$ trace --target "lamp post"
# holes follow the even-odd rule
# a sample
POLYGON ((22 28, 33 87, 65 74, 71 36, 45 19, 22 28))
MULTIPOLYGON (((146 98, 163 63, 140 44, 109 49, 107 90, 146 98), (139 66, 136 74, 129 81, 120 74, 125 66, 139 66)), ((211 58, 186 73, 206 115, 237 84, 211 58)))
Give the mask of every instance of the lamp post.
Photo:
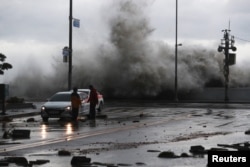
POLYGON ((72 18, 73 20, 72 12, 73 8, 72 10, 72 0, 70 0, 69 9, 69 50, 68 48, 69 52, 68 51, 69 55, 69 62, 68 77, 68 90, 71 90, 72 76, 72 18))
POLYGON ((177 77, 178 73, 177 65, 178 57, 178 39, 177 41, 178 37, 178 0, 176 0, 176 25, 175 29, 176 27, 175 36, 175 101, 178 102, 178 75, 177 77))

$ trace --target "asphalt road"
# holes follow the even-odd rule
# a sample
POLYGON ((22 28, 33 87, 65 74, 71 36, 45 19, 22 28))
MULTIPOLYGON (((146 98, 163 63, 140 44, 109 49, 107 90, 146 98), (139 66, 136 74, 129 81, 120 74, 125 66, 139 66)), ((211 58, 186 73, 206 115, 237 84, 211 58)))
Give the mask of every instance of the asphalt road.
MULTIPOLYGON (((5 158, 9 156, 21 156, 26 158, 30 161, 39 160, 49 160, 49 162, 41 166, 52 166, 69 167, 72 157, 77 156, 86 156, 90 158, 92 163, 88 166, 155 166, 164 167, 168 166, 189 167, 202 167, 207 165, 207 156, 200 157, 178 158, 158 158, 159 153, 165 151, 171 151, 178 155, 185 153, 192 155, 189 151, 191 146, 197 145, 201 145, 208 149, 218 147, 218 144, 231 144, 248 142, 250 137, 244 133, 250 126, 249 120, 250 116, 250 112, 248 104, 223 104, 201 103, 197 104, 191 103, 179 104, 159 102, 152 102, 148 103, 140 102, 120 102, 116 101, 108 104, 105 108, 101 117, 97 118, 95 122, 87 120, 83 117, 76 122, 58 121, 58 119, 50 119, 48 123, 43 123, 39 115, 26 117, 16 118, 9 122, 2 122, 2 135, 6 130, 17 129, 25 129, 31 131, 30 138, 26 139, 1 139, 0 152, 0 157, 5 158), (71 156, 61 156, 57 153, 61 150, 66 150, 70 152, 71 156), (30 118, 34 118, 34 122, 26 122, 30 118), (103 118, 104 114, 108 118, 103 118)), ((32 165, 36 167, 42 165, 32 165)), ((9 165, 15 166, 14 163, 9 165)))

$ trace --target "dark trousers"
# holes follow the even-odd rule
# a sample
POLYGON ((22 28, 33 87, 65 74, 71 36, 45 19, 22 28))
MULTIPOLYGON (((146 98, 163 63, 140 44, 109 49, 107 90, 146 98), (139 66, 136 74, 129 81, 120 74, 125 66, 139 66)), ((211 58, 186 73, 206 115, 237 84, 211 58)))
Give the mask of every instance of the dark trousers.
POLYGON ((96 104, 91 104, 90 102, 90 106, 89 117, 91 119, 95 119, 96 115, 96 104))
POLYGON ((79 109, 80 108, 72 108, 72 118, 73 120, 77 120, 79 109))

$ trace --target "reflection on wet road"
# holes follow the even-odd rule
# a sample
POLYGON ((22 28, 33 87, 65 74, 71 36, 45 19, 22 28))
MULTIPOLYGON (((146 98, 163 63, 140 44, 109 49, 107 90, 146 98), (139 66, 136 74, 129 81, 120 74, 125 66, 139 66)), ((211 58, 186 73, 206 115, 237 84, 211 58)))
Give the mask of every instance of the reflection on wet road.
MULTIPOLYGON (((193 107, 193 104, 187 107, 187 104, 175 107, 161 104, 157 104, 153 106, 112 106, 106 107, 103 113, 107 115, 107 119, 101 117, 94 121, 89 121, 82 117, 76 122, 59 121, 58 119, 52 119, 47 123, 43 123, 40 116, 33 116, 35 122, 26 122, 27 118, 17 118, 10 122, 2 124, 2 131, 13 129, 31 129, 31 135, 29 139, 22 139, 18 140, 8 139, 2 139, 0 143, 10 143, 7 145, 0 145, 0 156, 11 155, 39 155, 43 158, 51 158, 46 156, 47 152, 63 149, 71 150, 76 155, 86 154, 96 160, 101 162, 114 161, 122 163, 127 163, 127 159, 133 164, 141 160, 150 167, 152 162, 157 161, 158 166, 166 166, 166 161, 157 159, 157 155, 148 153, 147 150, 158 150, 162 151, 171 150, 178 154, 184 152, 188 152, 191 145, 203 145, 208 148, 213 147, 217 147, 217 144, 230 143, 236 143, 248 141, 248 136, 243 134, 250 126, 249 120, 250 116, 250 110, 248 109, 234 107, 230 108, 217 107, 215 108, 204 106, 193 107), (124 154, 124 151, 129 152, 129 154, 124 154)), ((190 159, 184 164, 178 164, 184 167, 193 166, 205 166, 206 159, 190 159)), ((54 157, 50 164, 62 162, 59 157, 54 157)), ((168 161, 170 167, 179 162, 168 161)))
MULTIPOLYGON (((20 149, 25 149, 45 145, 74 140, 106 134, 119 132, 124 131, 128 131, 134 129, 150 126, 154 126, 166 123, 170 121, 176 121, 182 119, 186 119, 189 115, 188 113, 184 113, 180 115, 176 116, 168 117, 161 117, 161 119, 146 119, 142 121, 141 116, 139 118, 138 114, 134 115, 135 111, 131 112, 134 114, 128 114, 132 111, 125 111, 123 109, 122 114, 116 113, 120 117, 111 117, 112 122, 115 120, 124 122, 127 126, 116 126, 121 124, 119 124, 109 122, 110 126, 111 127, 107 126, 107 120, 103 120, 106 122, 106 127, 98 125, 98 127, 94 129, 88 128, 79 130, 79 124, 83 125, 82 128, 88 124, 92 127, 97 127, 92 125, 96 124, 95 121, 87 121, 83 123, 79 122, 72 122, 53 120, 48 123, 42 123, 38 127, 39 122, 35 123, 30 126, 24 126, 27 128, 32 130, 30 131, 34 134, 30 140, 24 140, 22 145, 14 146, 10 146, 7 148, 0 149, 0 153, 12 151, 20 149), (42 141, 39 140, 41 136, 42 141), (122 115, 125 114, 126 116, 122 115)), ((11 126, 20 128, 21 123, 15 122, 10 124, 11 126)), ((133 107, 128 110, 133 110, 133 107)), ((103 123, 102 120, 97 120, 103 123)))

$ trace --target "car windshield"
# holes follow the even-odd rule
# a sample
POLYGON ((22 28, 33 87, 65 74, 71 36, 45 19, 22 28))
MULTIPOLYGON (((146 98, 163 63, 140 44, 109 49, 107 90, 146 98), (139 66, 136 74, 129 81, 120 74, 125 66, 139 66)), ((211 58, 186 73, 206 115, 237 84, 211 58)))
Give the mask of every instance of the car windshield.
POLYGON ((70 94, 56 94, 52 96, 49 100, 50 101, 70 101, 70 94))
POLYGON ((79 90, 79 92, 82 92, 86 94, 87 95, 91 92, 88 90, 79 90))
POLYGON ((80 98, 83 99, 87 99, 88 98, 88 94, 81 92, 80 94, 80 98))

